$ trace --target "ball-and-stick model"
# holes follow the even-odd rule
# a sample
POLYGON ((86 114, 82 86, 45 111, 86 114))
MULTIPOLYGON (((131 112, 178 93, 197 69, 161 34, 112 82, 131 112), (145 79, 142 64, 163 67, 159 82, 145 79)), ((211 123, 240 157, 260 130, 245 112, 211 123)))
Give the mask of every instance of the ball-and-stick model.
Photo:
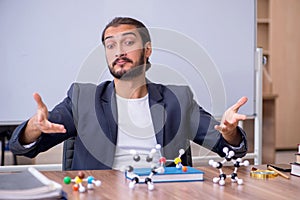
MULTIPOLYGON (((158 173, 163 173, 164 171, 164 165, 166 161, 167 160, 163 157, 159 159, 160 164, 161 165, 157 167, 157 166, 152 167, 151 171, 147 178, 146 177, 144 181, 146 185, 147 183, 148 189, 148 190, 152 190, 154 189, 154 185, 152 179, 153 175, 157 174, 158 173)), ((134 173, 134 167, 130 165, 131 166, 127 166, 125 170, 126 170, 127 176, 131 178, 131 182, 129 184, 129 188, 133 189, 134 188, 136 184, 140 182, 140 179, 138 175, 134 173)), ((151 149, 150 153, 147 155, 146 160, 148 163, 152 163, 154 154, 161 149, 161 146, 159 144, 154 147, 156 148, 151 149)), ((136 162, 138 162, 141 160, 140 156, 135 150, 131 150, 130 152, 133 156, 133 160, 136 162)))
POLYGON ((187 167, 182 165, 182 163, 181 156, 185 153, 184 149, 180 149, 179 152, 179 156, 174 159, 174 162, 176 166, 176 168, 181 169, 183 169, 181 170, 185 172, 187 171, 187 167))
POLYGON ((85 174, 81 171, 79 171, 77 176, 73 179, 68 176, 64 177, 64 183, 67 184, 74 183, 73 187, 73 191, 85 192, 86 191, 86 187, 83 184, 83 182, 86 182, 87 184, 87 189, 94 189, 94 185, 95 186, 99 187, 101 185, 101 181, 99 180, 94 180, 96 179, 92 176, 87 176, 89 177, 85 178, 85 174))
POLYGON ((243 184, 243 180, 238 178, 237 172, 239 167, 242 166, 248 166, 250 161, 246 160, 242 162, 242 160, 241 158, 233 159, 234 155, 235 155, 234 151, 228 151, 230 150, 226 147, 224 147, 223 150, 224 154, 225 152, 225 157, 223 161, 219 162, 212 160, 209 161, 209 165, 213 166, 215 168, 219 169, 219 173, 220 173, 219 177, 212 178, 214 183, 220 183, 218 184, 222 186, 225 185, 225 179, 227 178, 231 178, 231 182, 236 182, 240 185, 243 184), (224 163, 228 162, 231 161, 235 167, 233 172, 229 175, 227 175, 223 172, 222 168, 224 164, 224 163))
MULTIPOLYGON (((153 160, 154 154, 161 150, 161 145, 157 144, 150 152, 147 156, 145 160, 149 163, 152 163, 151 171, 147 177, 144 181, 148 186, 148 190, 153 190, 154 188, 152 177, 158 173, 164 173, 165 171, 165 166, 167 161, 171 161, 175 163, 177 168, 180 169, 185 172, 187 171, 187 167, 183 166, 182 163, 181 156, 186 152, 182 149, 179 150, 179 156, 172 160, 168 160, 164 157, 160 157, 159 161, 160 162, 153 165, 153 160)), ((136 184, 140 182, 140 179, 138 175, 134 173, 134 167, 130 165, 131 166, 127 166, 125 170, 127 174, 127 177, 130 177, 131 181, 129 184, 129 188, 133 189, 134 188, 136 184)), ((130 152, 133 156, 133 160, 138 163, 141 159, 139 155, 135 150, 131 150, 130 152)))

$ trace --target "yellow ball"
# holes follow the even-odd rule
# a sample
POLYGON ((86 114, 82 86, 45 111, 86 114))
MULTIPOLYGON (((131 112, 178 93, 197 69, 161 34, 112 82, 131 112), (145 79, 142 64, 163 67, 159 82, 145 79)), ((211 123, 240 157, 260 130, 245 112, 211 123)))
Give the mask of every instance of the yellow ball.
POLYGON ((82 178, 81 180, 78 176, 76 176, 74 181, 75 181, 76 184, 78 184, 82 182, 82 178))
POLYGON ((182 162, 181 158, 178 157, 174 159, 174 162, 177 166, 177 164, 182 162))

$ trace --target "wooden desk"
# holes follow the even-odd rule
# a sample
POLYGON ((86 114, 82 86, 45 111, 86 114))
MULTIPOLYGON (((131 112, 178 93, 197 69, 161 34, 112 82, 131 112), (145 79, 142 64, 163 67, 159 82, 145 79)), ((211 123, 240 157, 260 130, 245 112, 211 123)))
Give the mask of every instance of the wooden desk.
MULTIPOLYGON (((41 172, 51 179, 63 185, 64 191, 68 193, 68 199, 142 199, 176 199, 180 200, 185 199, 249 199, 253 200, 256 199, 281 199, 298 199, 300 194, 300 177, 293 176, 289 179, 286 179, 280 176, 268 179, 256 179, 250 177, 251 166, 247 167, 241 167, 238 172, 239 178, 243 178, 245 184, 241 185, 237 185, 237 183, 233 183, 228 179, 226 179, 226 186, 221 186, 212 182, 213 177, 218 176, 218 170, 212 167, 199 167, 199 169, 205 172, 204 176, 205 180, 202 182, 167 183, 156 183, 154 191, 148 191, 146 184, 139 184, 132 190, 128 188, 128 181, 124 179, 124 174, 121 172, 113 170, 105 170, 85 171, 85 175, 91 175, 102 181, 102 185, 94 190, 82 193, 72 191, 72 185, 67 185, 63 183, 63 178, 66 176, 74 177, 77 175, 77 171, 41 172)), ((224 167, 223 169, 225 173, 231 174, 232 171, 232 167, 224 167)), ((260 166, 254 166, 259 169, 266 169, 265 165, 260 166)))

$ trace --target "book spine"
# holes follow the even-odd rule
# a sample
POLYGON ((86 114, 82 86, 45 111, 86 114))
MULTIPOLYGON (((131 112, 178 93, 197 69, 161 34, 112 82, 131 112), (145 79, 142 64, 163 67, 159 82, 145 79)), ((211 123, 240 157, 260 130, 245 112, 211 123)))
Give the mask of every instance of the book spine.
POLYGON ((292 175, 300 177, 300 174, 297 174, 293 172, 291 172, 291 176, 292 175))
POLYGON ((296 161, 295 162, 299 164, 300 164, 300 154, 298 153, 294 155, 296 155, 296 161))

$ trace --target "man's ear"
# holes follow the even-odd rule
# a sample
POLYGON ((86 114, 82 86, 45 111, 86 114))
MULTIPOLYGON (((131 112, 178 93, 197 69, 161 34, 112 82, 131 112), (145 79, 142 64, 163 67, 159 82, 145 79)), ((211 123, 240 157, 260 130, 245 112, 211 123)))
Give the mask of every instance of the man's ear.
POLYGON ((147 42, 145 45, 144 50, 145 48, 145 57, 149 58, 152 53, 152 46, 151 42, 147 42))

